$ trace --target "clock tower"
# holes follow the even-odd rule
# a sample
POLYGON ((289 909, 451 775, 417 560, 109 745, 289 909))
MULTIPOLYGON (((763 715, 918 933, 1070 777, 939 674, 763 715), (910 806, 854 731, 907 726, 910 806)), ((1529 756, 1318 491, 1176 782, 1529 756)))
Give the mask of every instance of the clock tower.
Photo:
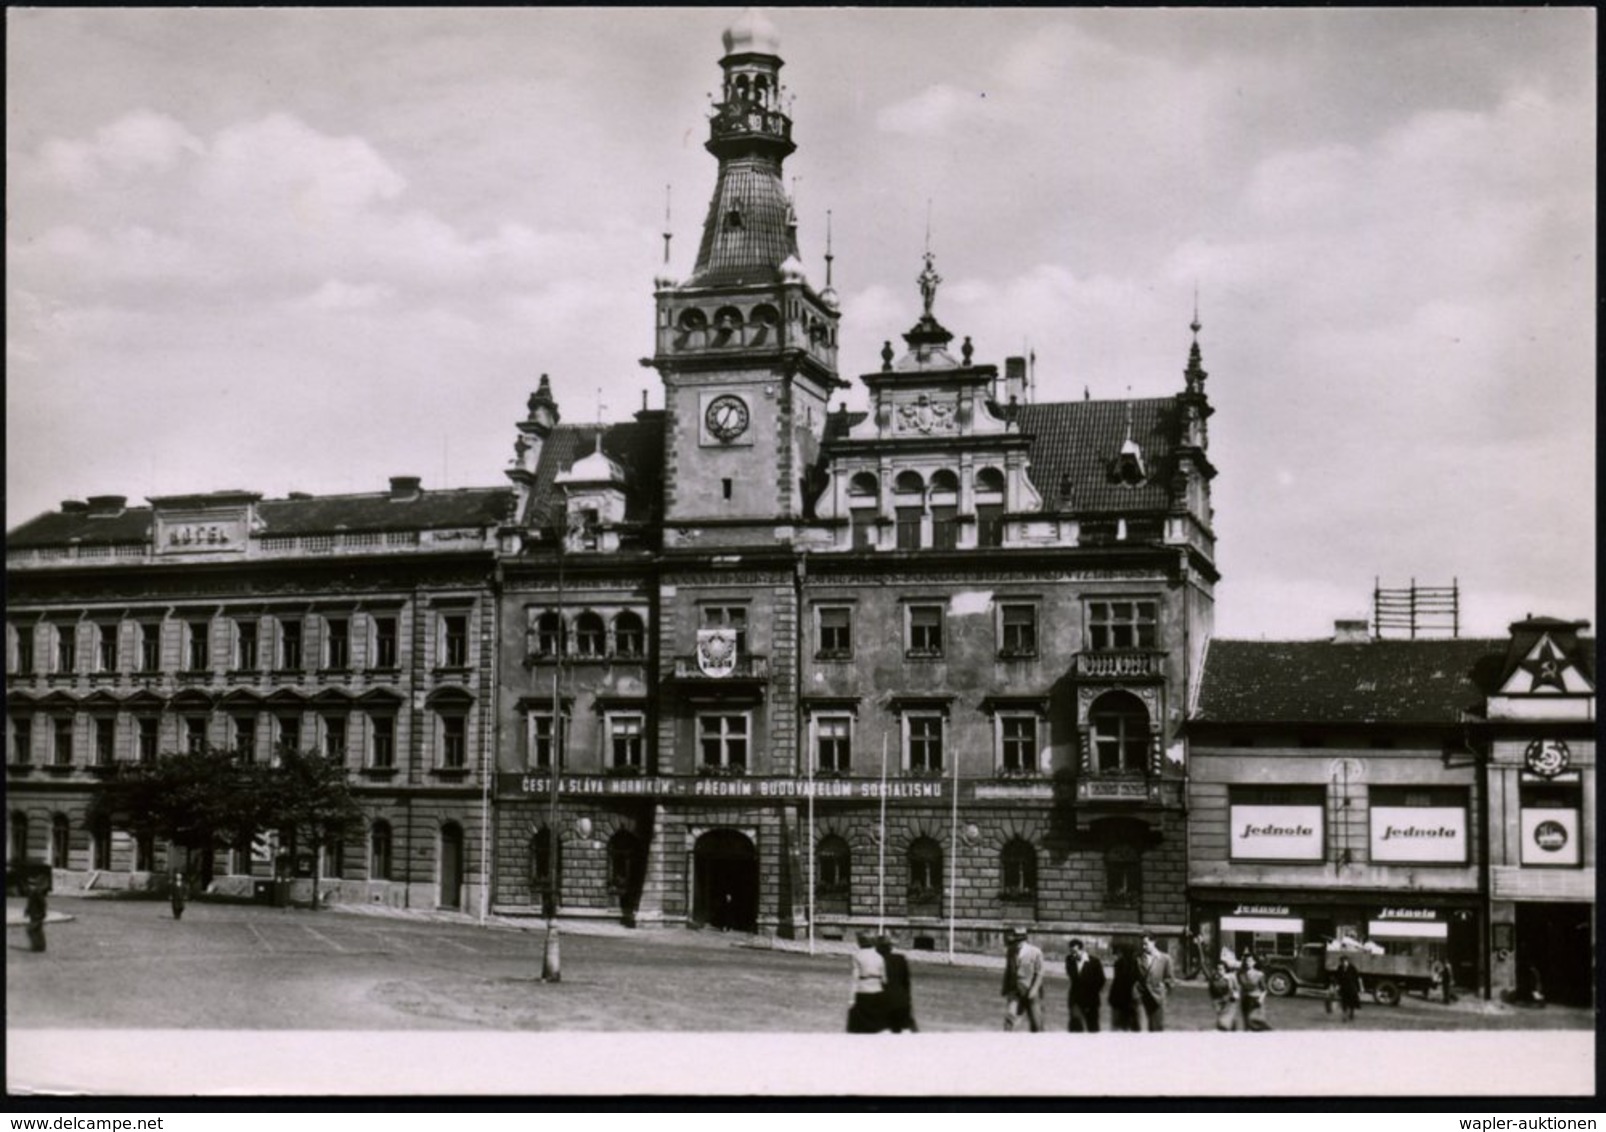
POLYGON ((831 390, 843 385, 836 371, 838 305, 830 287, 818 292, 808 282, 798 255, 795 211, 783 185, 782 162, 795 149, 780 71, 779 38, 769 21, 749 8, 724 33, 722 96, 714 106, 706 148, 718 159, 718 174, 693 271, 687 280, 657 279, 655 355, 650 360, 665 385, 664 548, 754 547, 790 542, 793 526, 803 515, 806 470, 816 462, 831 390))

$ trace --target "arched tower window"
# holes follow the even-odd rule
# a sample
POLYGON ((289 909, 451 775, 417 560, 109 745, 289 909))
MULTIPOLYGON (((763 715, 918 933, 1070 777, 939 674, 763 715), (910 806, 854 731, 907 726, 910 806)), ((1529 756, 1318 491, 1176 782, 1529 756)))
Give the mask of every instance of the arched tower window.
POLYGON ((1145 772, 1148 765, 1151 737, 1149 714, 1142 701, 1130 693, 1122 691, 1111 691, 1099 697, 1089 710, 1090 740, 1093 751, 1093 768, 1099 774, 1139 774, 1145 772))

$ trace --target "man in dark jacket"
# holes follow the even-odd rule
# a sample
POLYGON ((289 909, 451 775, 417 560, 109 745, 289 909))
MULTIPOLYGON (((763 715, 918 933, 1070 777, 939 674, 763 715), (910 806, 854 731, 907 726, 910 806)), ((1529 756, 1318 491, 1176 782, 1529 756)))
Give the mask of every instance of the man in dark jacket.
POLYGON ((912 1012, 912 993, 909 963, 906 956, 896 951, 889 937, 881 934, 877 940, 877 950, 882 956, 886 971, 883 1004, 886 1026, 893 1032, 919 1032, 912 1012))
POLYGON ((1069 1000, 1069 1032, 1100 1032, 1101 993, 1106 981, 1105 971, 1100 960, 1088 953, 1081 939, 1071 939, 1066 959, 1066 973, 1070 980, 1069 1000))
POLYGON ((43 953, 46 949, 46 943, 44 926, 47 918, 47 902, 44 883, 36 878, 29 882, 25 910, 27 925, 27 934, 30 950, 43 953))

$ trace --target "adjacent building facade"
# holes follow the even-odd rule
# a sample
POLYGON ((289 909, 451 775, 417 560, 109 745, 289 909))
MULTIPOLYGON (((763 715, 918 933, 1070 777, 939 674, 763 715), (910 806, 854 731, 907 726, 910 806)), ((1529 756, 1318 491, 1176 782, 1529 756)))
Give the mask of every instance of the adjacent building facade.
POLYGON ((1532 619, 1514 624, 1509 640, 1373 640, 1365 622, 1341 622, 1332 641, 1212 641, 1190 734, 1189 895, 1193 918, 1206 938, 1239 951, 1292 954, 1302 943, 1348 937, 1448 966, 1456 985, 1473 991, 1527 991, 1536 980, 1565 1002, 1588 1000, 1593 943, 1593 675, 1587 650, 1578 645, 1579 623, 1532 619))

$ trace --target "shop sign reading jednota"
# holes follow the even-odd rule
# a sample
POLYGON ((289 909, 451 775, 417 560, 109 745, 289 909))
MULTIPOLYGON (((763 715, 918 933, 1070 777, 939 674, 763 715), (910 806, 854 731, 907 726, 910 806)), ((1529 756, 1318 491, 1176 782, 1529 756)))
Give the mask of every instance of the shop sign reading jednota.
POLYGON ((1246 861, 1322 861, 1324 857, 1324 832, 1323 807, 1314 805, 1231 805, 1230 809, 1230 859, 1246 861))
POLYGON ((1370 812, 1370 858, 1375 863, 1425 863, 1464 864, 1468 862, 1467 817, 1465 807, 1411 807, 1373 806, 1370 812))

